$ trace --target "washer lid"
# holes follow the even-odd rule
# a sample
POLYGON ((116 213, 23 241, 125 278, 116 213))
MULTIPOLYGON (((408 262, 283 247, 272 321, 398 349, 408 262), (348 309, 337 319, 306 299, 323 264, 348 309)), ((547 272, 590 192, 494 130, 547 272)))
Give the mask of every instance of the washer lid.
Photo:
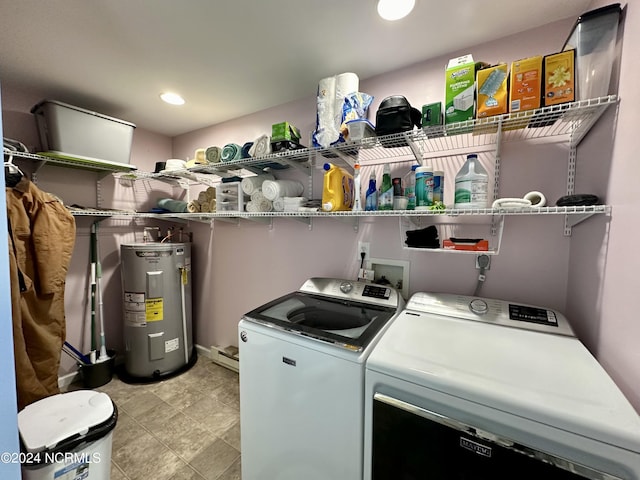
POLYGON ((569 336, 550 334, 434 314, 405 310, 392 323, 374 348, 367 362, 368 369, 519 416, 544 424, 636 452, 640 452, 640 420, 636 412, 601 366, 577 338, 569 336))
POLYGON ((85 436, 91 428, 109 421, 112 417, 114 412, 114 406, 109 396, 105 393, 88 390, 79 390, 72 392, 50 396, 29 405, 18 413, 18 426, 20 437, 25 448, 29 452, 38 452, 52 449, 58 444, 75 436, 85 436))

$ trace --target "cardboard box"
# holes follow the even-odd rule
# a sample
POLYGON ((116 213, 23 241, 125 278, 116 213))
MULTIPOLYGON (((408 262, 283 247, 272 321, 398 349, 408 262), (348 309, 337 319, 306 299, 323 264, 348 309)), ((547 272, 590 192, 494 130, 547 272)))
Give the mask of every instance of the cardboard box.
POLYGON ((569 50, 545 56, 543 61, 544 95, 544 106, 548 106, 575 101, 575 50, 569 50))
POLYGON ((510 112, 517 112, 539 108, 541 105, 542 83, 542 55, 528 58, 512 62, 510 81, 510 112))
POLYGON ((443 241, 443 249, 449 250, 472 251, 489 251, 489 245, 488 240, 481 239, 479 240, 471 241, 459 240, 447 239, 443 241))
POLYGON ((478 62, 474 62, 472 55, 468 54, 457 58, 451 59, 448 64, 446 71, 445 89, 444 122, 448 124, 470 120, 474 119, 475 113, 475 80, 476 70, 488 64, 478 62))
POLYGON ((299 129, 288 122, 279 122, 281 123, 273 124, 272 127, 271 142, 285 141, 286 140, 290 141, 299 142, 301 135, 299 129))
POLYGON ((422 128, 436 125, 442 125, 443 121, 442 114, 442 102, 435 102, 437 103, 426 104, 422 106, 422 128))
POLYGON ((483 69, 477 71, 476 81, 478 94, 477 105, 477 119, 508 113, 508 92, 507 88, 508 78, 508 68, 506 64, 502 63, 497 65, 483 69))

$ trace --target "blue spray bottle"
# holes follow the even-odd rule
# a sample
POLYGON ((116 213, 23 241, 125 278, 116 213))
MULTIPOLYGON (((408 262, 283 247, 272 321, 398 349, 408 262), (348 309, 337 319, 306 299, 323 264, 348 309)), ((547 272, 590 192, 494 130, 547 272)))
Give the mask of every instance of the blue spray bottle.
POLYGON ((378 198, 377 192, 375 171, 372 171, 369 182, 369 186, 366 193, 365 206, 365 211, 373 211, 377 210, 377 196, 378 198))

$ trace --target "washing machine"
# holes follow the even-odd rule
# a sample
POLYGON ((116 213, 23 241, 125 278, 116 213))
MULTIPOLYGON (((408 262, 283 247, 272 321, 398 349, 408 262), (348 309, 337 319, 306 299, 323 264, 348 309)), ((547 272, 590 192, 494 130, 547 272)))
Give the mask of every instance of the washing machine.
POLYGON ((329 278, 311 278, 297 290, 272 301, 244 315, 239 324, 239 358, 242 470, 243 480, 295 480, 362 479, 363 449, 364 370, 366 359, 378 339, 404 306, 404 301, 397 291, 390 287, 368 283, 329 278))
POLYGON ((417 293, 412 296, 405 309, 388 328, 368 358, 365 376, 365 479, 415 479, 419 478, 492 480, 509 479, 640 479, 640 421, 638 415, 602 367, 575 336, 566 318, 557 311, 518 303, 448 294, 417 293))

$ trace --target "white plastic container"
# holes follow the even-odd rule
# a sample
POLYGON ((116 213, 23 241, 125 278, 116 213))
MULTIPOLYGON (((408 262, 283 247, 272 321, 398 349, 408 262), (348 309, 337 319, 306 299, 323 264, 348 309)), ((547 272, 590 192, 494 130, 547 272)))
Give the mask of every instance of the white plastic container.
POLYGON ((32 107, 31 113, 35 115, 38 130, 43 151, 64 153, 74 156, 124 163, 129 163, 133 133, 136 126, 131 123, 57 101, 45 100, 32 107))
POLYGON ((488 175, 486 171, 480 163, 476 154, 469 154, 464 164, 455 177, 455 201, 454 208, 488 208, 489 204, 488 183, 488 175))
POLYGON ((64 480, 68 479, 97 480, 110 480, 112 437, 117 420, 117 409, 107 394, 91 390, 80 390, 72 392, 50 396, 27 406, 18 413, 18 428, 23 449, 22 480, 64 480))
POLYGON ((616 57, 616 43, 618 27, 621 16, 621 8, 619 2, 584 13, 578 18, 572 31, 564 46, 563 50, 576 49, 576 87, 578 100, 583 100, 605 96, 609 93, 609 87, 614 61, 616 57))
POLYGON ((415 185, 416 205, 415 210, 428 210, 433 203, 433 171, 431 166, 418 166, 415 171, 416 180, 415 185))

